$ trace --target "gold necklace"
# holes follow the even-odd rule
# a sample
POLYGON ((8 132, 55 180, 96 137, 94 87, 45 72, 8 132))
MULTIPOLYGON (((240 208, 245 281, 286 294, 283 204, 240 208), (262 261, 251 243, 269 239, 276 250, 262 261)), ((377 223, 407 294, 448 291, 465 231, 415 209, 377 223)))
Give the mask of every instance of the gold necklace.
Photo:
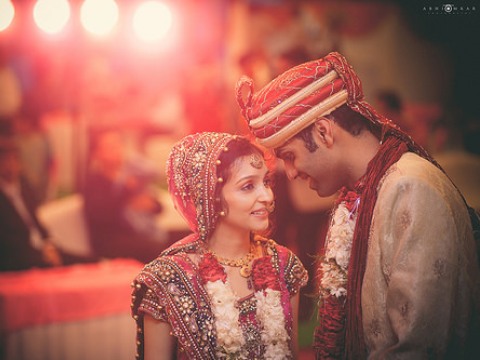
POLYGON ((255 246, 252 242, 249 253, 241 258, 237 259, 230 259, 219 256, 211 250, 206 251, 212 254, 221 265, 232 267, 238 267, 240 268, 239 272, 242 277, 247 278, 251 275, 252 269, 252 265, 251 263, 254 257, 255 246))

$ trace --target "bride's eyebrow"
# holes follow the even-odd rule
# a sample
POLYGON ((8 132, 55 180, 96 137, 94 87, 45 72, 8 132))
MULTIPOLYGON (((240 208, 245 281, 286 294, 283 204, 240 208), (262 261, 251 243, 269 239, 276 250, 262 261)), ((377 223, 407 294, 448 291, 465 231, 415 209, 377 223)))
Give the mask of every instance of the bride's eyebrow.
POLYGON ((250 175, 242 177, 235 182, 235 184, 238 184, 247 180, 248 180, 252 179, 256 177, 256 175, 250 175))
POLYGON ((235 182, 235 184, 238 184, 245 181, 254 179, 258 178, 262 178, 262 179, 268 176, 271 176, 272 174, 272 172, 270 171, 266 171, 266 173, 262 176, 258 174, 253 174, 242 177, 235 182))

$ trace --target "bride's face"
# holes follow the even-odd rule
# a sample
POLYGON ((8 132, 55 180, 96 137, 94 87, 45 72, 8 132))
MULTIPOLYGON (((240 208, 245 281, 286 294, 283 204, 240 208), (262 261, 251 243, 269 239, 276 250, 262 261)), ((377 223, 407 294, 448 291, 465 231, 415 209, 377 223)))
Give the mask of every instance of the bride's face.
POLYGON ((218 219, 225 225, 248 231, 262 231, 267 229, 269 224, 269 206, 274 200, 273 193, 271 188, 270 173, 262 157, 258 154, 242 156, 232 164, 231 173, 222 190, 222 194, 225 216, 218 219))

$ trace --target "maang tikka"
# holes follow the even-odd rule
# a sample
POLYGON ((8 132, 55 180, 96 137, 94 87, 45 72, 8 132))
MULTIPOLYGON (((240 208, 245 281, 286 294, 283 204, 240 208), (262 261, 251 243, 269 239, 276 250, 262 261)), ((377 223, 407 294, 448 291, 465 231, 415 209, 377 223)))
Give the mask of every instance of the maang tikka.
POLYGON ((249 159, 250 165, 256 169, 261 169, 263 165, 263 158, 258 154, 251 154, 249 159))

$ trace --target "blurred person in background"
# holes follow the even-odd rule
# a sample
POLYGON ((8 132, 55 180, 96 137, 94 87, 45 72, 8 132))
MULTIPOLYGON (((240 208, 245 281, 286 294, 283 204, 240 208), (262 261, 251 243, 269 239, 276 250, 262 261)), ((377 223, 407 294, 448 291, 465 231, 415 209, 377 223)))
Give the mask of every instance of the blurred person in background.
POLYGON ((13 122, 15 134, 14 135, 18 145, 20 158, 24 175, 32 187, 36 200, 40 204, 45 202, 48 198, 50 187, 54 174, 54 159, 52 147, 46 133, 42 128, 40 121, 40 114, 33 109, 24 107, 15 118, 13 122))
POLYGON ((127 151, 124 139, 120 133, 113 131, 108 131, 99 135, 93 142, 92 152, 84 190, 85 212, 92 247, 96 256, 110 258, 134 258, 143 262, 147 262, 153 259, 166 247, 168 240, 168 234, 157 225, 156 219, 162 210, 162 206, 150 187, 154 173, 142 162, 130 162, 127 156, 127 151))
POLYGON ((253 80, 243 77, 237 85, 237 100, 254 136, 261 145, 274 150, 277 157, 283 160, 288 178, 302 178, 321 196, 329 196, 339 192, 324 247, 318 257, 319 305, 319 323, 315 332, 314 345, 317 359, 387 359, 437 358, 479 359, 480 353, 480 273, 474 238, 480 229, 478 220, 460 192, 432 157, 396 125, 364 101, 361 81, 351 66, 341 54, 333 52, 320 59, 291 68, 254 94, 253 80))
POLYGON ((444 122, 443 108, 436 103, 414 103, 406 104, 397 91, 389 89, 382 89, 377 92, 375 96, 376 104, 376 109, 387 118, 391 120, 412 138, 416 143, 424 148, 431 154, 435 154, 441 150, 448 136, 444 122))
POLYGON ((37 218, 36 211, 38 204, 35 193, 22 173, 22 168, 18 146, 11 138, 1 138, 0 143, 0 271, 11 271, 24 270, 36 267, 41 268, 95 261, 93 258, 75 256, 67 253, 56 247, 47 229, 37 218))
POLYGON ((412 136, 414 136, 414 130, 411 124, 409 119, 405 113, 404 104, 399 94, 393 90, 386 89, 376 92, 376 106, 379 112, 399 126, 402 130, 406 132, 412 136))
POLYGON ((21 83, 17 75, 12 66, 6 49, 0 46, 0 118, 8 118, 14 116, 19 110, 22 104, 23 96, 21 87, 21 83))
MULTIPOLYGON (((301 46, 294 46, 272 56, 272 61, 271 59, 272 67, 272 78, 279 76, 280 74, 294 66, 299 65, 309 60, 310 60, 310 56, 305 47, 301 46)), ((245 75, 250 76, 247 72, 245 75)), ((256 80, 254 84, 257 84, 256 80)), ((260 87, 263 85, 257 85, 260 87)))
MULTIPOLYGON (((448 137, 435 157, 438 162, 449 176, 462 192, 470 206, 480 212, 480 121, 473 119, 461 122, 455 121, 452 119, 444 121, 445 129, 448 137)), ((455 116, 455 119, 462 118, 461 116, 455 116)))
POLYGON ((271 72, 269 60, 267 55, 263 49, 251 49, 240 56, 238 60, 238 65, 240 70, 242 74, 246 74, 254 79, 256 83, 266 85, 271 78, 271 72))

